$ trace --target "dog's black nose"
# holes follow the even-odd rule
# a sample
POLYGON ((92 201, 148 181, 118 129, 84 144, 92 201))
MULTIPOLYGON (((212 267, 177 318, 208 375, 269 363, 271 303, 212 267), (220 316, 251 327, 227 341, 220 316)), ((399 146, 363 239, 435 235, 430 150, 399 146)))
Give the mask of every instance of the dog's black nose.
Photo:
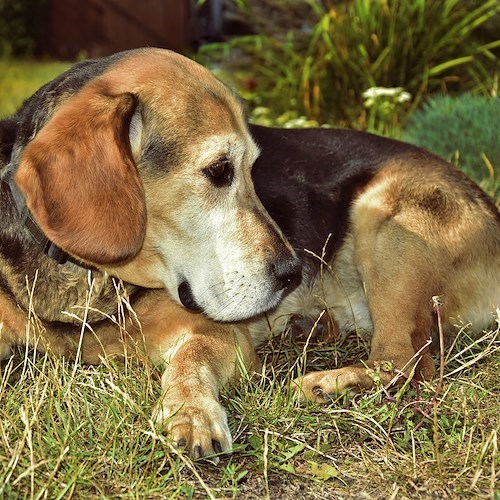
POLYGON ((300 260, 296 257, 289 257, 289 258, 278 260, 271 265, 272 274, 276 280, 276 289, 279 290, 286 288, 288 292, 292 290, 297 286, 298 286, 301 280, 301 276, 302 266, 300 260))

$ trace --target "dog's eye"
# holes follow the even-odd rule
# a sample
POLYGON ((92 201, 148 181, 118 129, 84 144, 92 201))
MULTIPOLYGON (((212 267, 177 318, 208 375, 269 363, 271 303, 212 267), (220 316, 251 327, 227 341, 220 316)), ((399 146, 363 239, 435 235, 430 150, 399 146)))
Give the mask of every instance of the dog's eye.
POLYGON ((211 181, 214 185, 218 186, 226 186, 230 185, 233 179, 234 175, 234 169, 232 164, 230 160, 226 158, 222 158, 215 163, 203 170, 205 174, 211 181))

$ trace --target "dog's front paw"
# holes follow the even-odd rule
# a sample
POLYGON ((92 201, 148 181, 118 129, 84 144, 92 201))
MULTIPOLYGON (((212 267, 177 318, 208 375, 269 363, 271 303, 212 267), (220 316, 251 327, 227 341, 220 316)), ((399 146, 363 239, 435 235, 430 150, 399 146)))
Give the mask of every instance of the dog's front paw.
POLYGON ((324 371, 312 372, 298 378, 293 381, 293 388, 299 395, 303 399, 319 402, 327 401, 332 399, 343 393, 358 392, 363 389, 370 389, 374 384, 374 379, 370 374, 370 370, 365 367, 359 366, 348 366, 339 369, 324 371))
POLYGON ((169 399, 167 394, 164 400, 160 402, 160 406, 156 415, 156 420, 158 424, 163 426, 164 431, 177 447, 184 449, 193 459, 207 457, 216 464, 220 461, 216 455, 225 452, 230 452, 232 447, 232 440, 225 411, 216 399, 209 397, 201 397, 195 401, 180 402, 174 399, 169 399))

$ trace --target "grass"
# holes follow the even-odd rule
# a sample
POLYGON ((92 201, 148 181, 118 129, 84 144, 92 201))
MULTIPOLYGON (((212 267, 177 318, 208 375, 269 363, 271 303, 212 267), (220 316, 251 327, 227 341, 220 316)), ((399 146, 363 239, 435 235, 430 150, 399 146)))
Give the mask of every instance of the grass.
POLYGON ((108 362, 96 367, 83 366, 74 371, 75 361, 19 349, 16 356, 2 366, 0 381, 0 498, 123 498, 260 497, 355 498, 365 497, 396 498, 482 498, 499 496, 497 482, 500 469, 498 446, 500 423, 498 415, 500 346, 499 326, 473 342, 464 328, 446 362, 442 390, 432 404, 439 380, 417 386, 410 384, 391 394, 382 388, 349 400, 341 398, 323 406, 299 402, 292 396, 289 383, 297 370, 330 368, 344 364, 366 353, 366 344, 354 335, 340 343, 309 343, 304 357, 305 340, 293 339, 288 333, 271 340, 261 350, 263 371, 225 392, 222 397, 237 447, 232 455, 223 457, 218 467, 206 461, 193 462, 183 456, 157 431, 151 420, 152 407, 159 395, 160 370, 149 364, 118 366, 108 362))
POLYGON ((0 119, 12 115, 19 107, 26 98, 30 96, 43 85, 70 67, 72 63, 58 62, 43 62, 27 60, 25 61, 6 59, 0 59, 0 119))
MULTIPOLYGON (((467 90, 490 95, 498 80, 498 49, 500 41, 492 35, 488 40, 481 40, 478 34, 484 26, 499 20, 500 6, 497 0, 413 0, 354 0, 343 2, 309 0, 302 2, 290 1, 276 1, 273 9, 268 7, 267 14, 282 11, 282 20, 297 5, 306 4, 310 7, 301 27, 284 29, 272 22, 255 22, 257 35, 230 38, 227 42, 203 45, 198 56, 209 63, 228 68, 240 68, 239 89, 252 106, 263 106, 271 108, 275 117, 292 110, 310 120, 363 130, 370 129, 372 118, 363 104, 363 92, 372 87, 402 88, 411 94, 411 98, 395 108, 378 124, 386 133, 396 127, 402 127, 410 112, 417 108, 425 97, 436 92, 463 92, 467 90)), ((248 3, 250 20, 252 15, 252 2, 248 3)))
MULTIPOLYGON (((299 402, 291 395, 290 382, 301 370, 332 369, 366 356, 368 347, 364 338, 353 335, 342 341, 324 343, 294 337, 287 331, 261 347, 262 372, 225 391, 222 396, 235 442, 235 453, 223 457, 218 467, 206 461, 193 462, 177 452, 151 422, 152 407, 159 396, 160 369, 149 363, 120 365, 106 362, 98 366, 77 366, 76 361, 19 348, 13 358, 0 365, 0 498, 204 498, 211 497, 268 498, 500 498, 499 413, 500 326, 496 326, 475 340, 468 337, 466 328, 460 330, 455 346, 446 354, 444 377, 422 385, 408 384, 392 394, 381 388, 349 400, 340 398, 322 406, 299 402)), ((0 116, 10 114, 27 95, 68 66, 64 64, 35 65, 0 62, 0 116)))

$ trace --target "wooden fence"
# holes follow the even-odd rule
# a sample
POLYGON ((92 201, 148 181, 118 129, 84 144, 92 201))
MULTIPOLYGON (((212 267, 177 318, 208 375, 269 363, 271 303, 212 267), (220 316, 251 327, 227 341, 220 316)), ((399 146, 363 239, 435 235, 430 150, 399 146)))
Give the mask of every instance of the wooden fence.
POLYGON ((192 1, 188 0, 48 0, 48 27, 45 43, 45 50, 55 58, 72 59, 78 56, 93 57, 105 56, 118 51, 145 46, 156 46, 181 51, 190 46, 193 38, 193 29, 191 19, 192 1))

